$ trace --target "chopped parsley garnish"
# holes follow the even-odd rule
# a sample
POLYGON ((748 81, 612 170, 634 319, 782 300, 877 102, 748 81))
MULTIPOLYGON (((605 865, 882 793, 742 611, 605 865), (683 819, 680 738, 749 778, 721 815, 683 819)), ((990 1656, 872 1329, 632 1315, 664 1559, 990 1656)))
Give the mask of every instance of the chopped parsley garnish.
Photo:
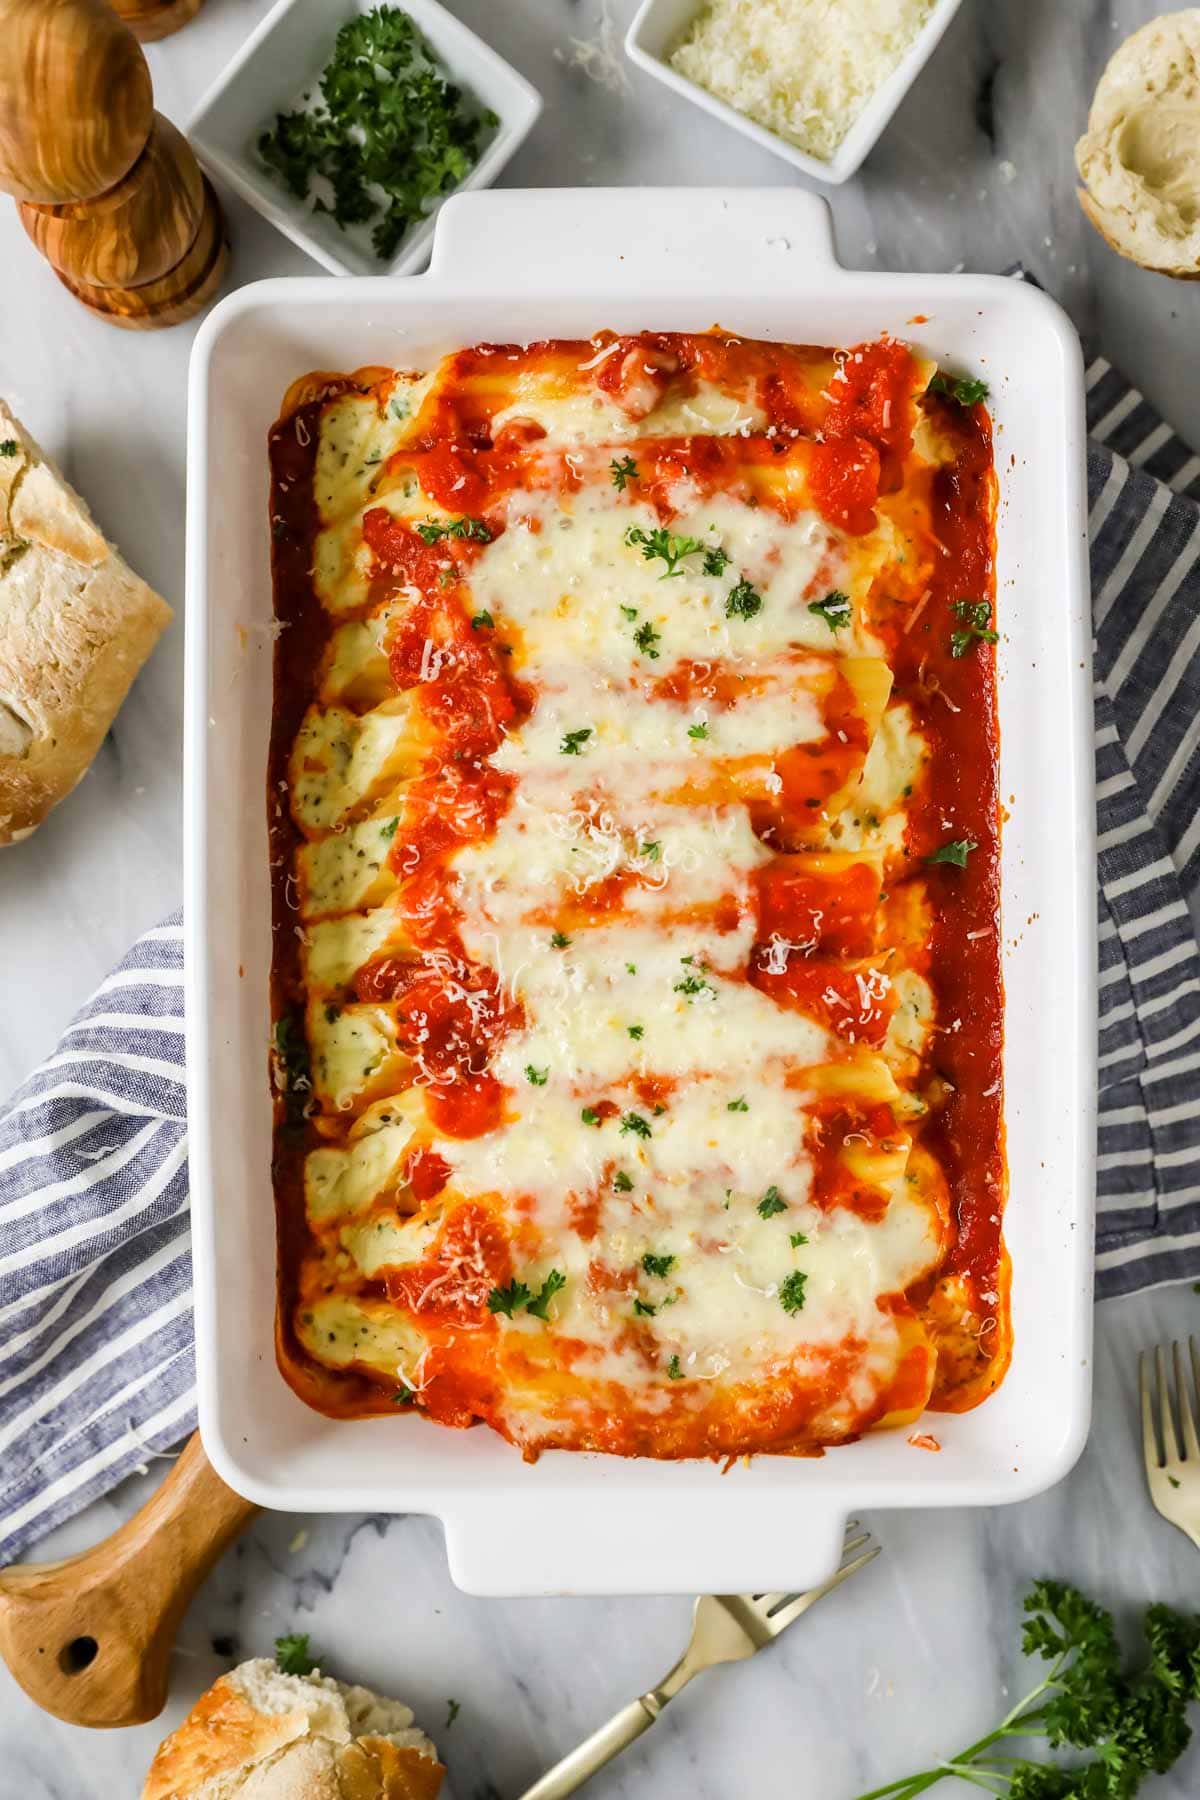
POLYGON ((638 854, 648 860, 656 862, 660 860, 661 854, 661 844, 657 841, 640 843, 638 854))
POLYGON ((721 546, 716 546, 706 550, 702 566, 704 574, 713 577, 719 577, 732 560, 721 546))
POLYGON ((621 605, 620 610, 624 618, 629 622, 634 622, 638 617, 638 609, 627 605, 621 605))
POLYGON ((416 531, 427 545, 432 545, 448 537, 463 540, 489 543, 493 540, 491 530, 484 520, 464 516, 445 522, 428 520, 416 525, 416 531))
POLYGON ((739 1097, 727 1104, 727 1110, 731 1112, 749 1112, 748 1102, 743 1097, 739 1097))
POLYGON ((492 615, 486 610, 482 610, 471 618, 470 624, 473 630, 484 628, 494 628, 494 621, 492 615))
POLYGON ((989 601, 959 600, 951 604, 951 609, 961 622, 960 628, 952 631, 950 637, 951 656, 956 659, 964 657, 978 640, 993 644, 998 642, 998 632, 990 628, 991 606, 989 601))
POLYGON ((582 1122, 589 1126, 596 1127, 600 1126, 601 1122, 600 1116, 592 1107, 586 1107, 581 1110, 581 1118, 582 1122))
POLYGON ((840 590, 835 589, 826 594, 822 599, 808 604, 808 611, 824 619, 830 630, 835 632, 850 623, 852 615, 852 608, 849 596, 840 590))
POLYGON ((634 1040, 639 1041, 644 1037, 644 1027, 640 1024, 634 1024, 627 1028, 628 1035, 634 1040))
POLYGON ((277 1020, 274 1033, 275 1077, 277 1089, 284 1097, 285 1129, 293 1137, 303 1130, 312 1087, 310 1059, 307 1040, 302 1025, 296 1017, 288 1015, 277 1020))
POLYGON ((973 841, 966 839, 949 841, 923 858, 926 863, 935 865, 939 864, 950 865, 960 868, 966 868, 969 855, 979 847, 973 841))
POLYGON ((399 818, 395 817, 384 824, 380 829, 380 836, 383 841, 390 841, 394 838, 399 822, 399 818))
POLYGON ((545 1086, 548 1080, 548 1067, 540 1070, 531 1064, 525 1066, 524 1072, 527 1080, 532 1086, 545 1086))
POLYGON ((581 728, 576 730, 565 733, 559 745, 560 754, 578 756, 582 754, 582 747, 592 735, 592 728, 581 728))
POLYGON ((281 1636, 275 1639, 275 1660, 281 1672, 288 1675, 303 1677, 309 1675, 317 1666, 317 1660, 310 1654, 308 1633, 296 1633, 281 1636))
POLYGON ((566 1285, 566 1277, 556 1270, 551 1270, 535 1295, 526 1283, 515 1279, 505 1287, 495 1287, 489 1293, 487 1303, 489 1312, 511 1318, 522 1309, 544 1321, 548 1319, 547 1308, 549 1300, 566 1285))
POLYGON ((780 1195, 776 1186, 772 1185, 757 1205, 757 1211, 762 1219, 767 1219, 788 1210, 788 1204, 780 1195))
POLYGON ((632 1180, 624 1170, 616 1170, 613 1179, 613 1186, 616 1191, 625 1193, 633 1191, 634 1184, 632 1180))
POLYGON ((619 491, 624 491, 628 480, 638 477, 638 469, 635 461, 632 457, 628 456, 623 459, 614 458, 610 463, 610 472, 613 484, 619 491))
POLYGON ((447 1717, 444 1729, 448 1730, 454 1723, 461 1709, 460 1702, 453 1698, 447 1700, 447 1717))
POLYGON ((668 1365, 667 1373, 669 1378, 673 1380, 683 1379, 683 1372, 678 1354, 672 1356, 668 1365))
POLYGON ((528 1313, 543 1320, 548 1320, 547 1306, 551 1298, 566 1286, 566 1278, 559 1270, 551 1269, 536 1296, 528 1301, 527 1306, 528 1313))
POLYGON ((323 178, 332 189, 332 204, 313 198, 311 210, 330 215, 340 228, 369 223, 374 251, 382 261, 391 261, 409 229, 424 220, 435 200, 460 185, 479 159, 485 136, 499 120, 444 74, 426 41, 403 10, 388 5, 351 19, 338 31, 333 54, 320 79, 321 102, 309 111, 277 112, 273 125, 258 136, 258 155, 299 200, 308 200, 314 178, 323 178))
POLYGON ((403 1387, 393 1392, 392 1401, 395 1406, 417 1405, 417 1395, 415 1389, 403 1387))
POLYGON ((982 380, 974 378, 950 378, 938 371, 931 380, 926 391, 956 401, 960 406, 970 407, 987 399, 990 391, 988 384, 982 380))
POLYGON ((505 1287, 494 1287, 489 1293, 487 1302, 489 1313, 512 1318, 514 1313, 527 1305, 532 1296, 529 1287, 524 1283, 515 1279, 505 1287))
POLYGON ((651 1253, 646 1253, 641 1260, 641 1266, 647 1274, 660 1278, 665 1278, 677 1260, 673 1254, 658 1255, 651 1253))
POLYGON ((655 1316, 657 1310, 656 1306, 647 1303, 636 1297, 633 1304, 633 1310, 635 1315, 644 1316, 655 1316))
POLYGON ((640 626, 635 634, 634 640, 638 650, 654 661, 660 656, 658 647, 661 642, 661 634, 650 622, 645 622, 640 626))
POLYGON ((763 603, 762 596, 744 576, 735 585, 726 597, 725 604, 725 613, 728 618, 740 617, 746 619, 753 617, 761 610, 763 603))
POLYGON ((19 446, 17 440, 13 439, 7 439, 0 442, 0 456, 11 457, 18 455, 19 446))
POLYGON ((684 557, 703 551, 705 547, 701 540, 693 537, 672 534, 664 527, 657 527, 648 532, 639 527, 631 527, 626 531, 624 540, 630 547, 640 547, 645 561, 662 560, 668 565, 659 579, 680 576, 685 572, 679 565, 684 557))
POLYGON ((571 941, 570 937, 557 929, 552 935, 550 939, 551 947, 558 949, 564 949, 570 945, 571 941))
POLYGON ((803 1309, 805 1301, 805 1287, 808 1275, 800 1271, 792 1271, 781 1284, 778 1291, 779 1300, 785 1311, 791 1314, 803 1309))
MULTIPOLYGON (((701 974, 692 972, 686 975, 678 982, 673 985, 673 991, 683 994, 690 1001, 702 993, 706 992, 715 998, 717 990, 701 974)), ((688 957, 681 960, 689 963, 693 960, 688 957)))
POLYGON ((808 1243, 808 1239, 805 1233, 801 1232, 794 1232, 789 1235, 789 1242, 793 1248, 798 1248, 808 1243))
POLYGON ((626 971, 632 975, 636 975, 637 971, 637 965, 627 961, 625 965, 626 971))
POLYGON ((708 738, 708 727, 707 722, 702 721, 689 726, 687 735, 694 740, 703 740, 708 738))
POLYGON ((621 1119, 620 1134, 632 1134, 645 1139, 651 1136, 651 1127, 645 1118, 633 1112, 626 1112, 621 1119))

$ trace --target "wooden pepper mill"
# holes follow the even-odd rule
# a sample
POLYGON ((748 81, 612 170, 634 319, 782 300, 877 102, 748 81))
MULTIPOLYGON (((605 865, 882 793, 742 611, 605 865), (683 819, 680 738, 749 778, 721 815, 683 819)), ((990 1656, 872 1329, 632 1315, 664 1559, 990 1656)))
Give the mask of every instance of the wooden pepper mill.
POLYGON ((185 138, 153 106, 151 77, 135 36, 104 0, 0 0, 0 190, 15 195, 26 231, 71 293, 95 314, 128 329, 150 329, 172 325, 194 316, 212 300, 224 274, 229 250, 217 199, 185 138))

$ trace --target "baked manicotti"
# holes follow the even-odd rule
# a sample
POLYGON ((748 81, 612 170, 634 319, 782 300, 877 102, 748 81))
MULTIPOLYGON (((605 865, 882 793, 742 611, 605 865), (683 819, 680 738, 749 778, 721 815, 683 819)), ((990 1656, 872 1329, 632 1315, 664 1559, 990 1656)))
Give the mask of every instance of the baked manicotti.
POLYGON ((171 617, 171 609, 125 562, 97 528, 87 507, 7 406, 0 400, 0 846, 26 838, 86 773, 133 681, 171 617))
POLYGON ((445 1772, 432 1742, 415 1725, 409 1707, 313 1671, 303 1677, 282 1672, 272 1658, 247 1661, 218 1679, 157 1751, 142 1791, 142 1800, 435 1800, 445 1772))
POLYGON ((1183 279, 1200 279, 1200 8, 1190 8, 1160 17, 1136 32, 1120 46, 1105 69, 1094 98, 1087 132, 1076 146, 1076 165, 1085 185, 1078 193, 1084 212, 1113 249, 1147 269, 1183 279))

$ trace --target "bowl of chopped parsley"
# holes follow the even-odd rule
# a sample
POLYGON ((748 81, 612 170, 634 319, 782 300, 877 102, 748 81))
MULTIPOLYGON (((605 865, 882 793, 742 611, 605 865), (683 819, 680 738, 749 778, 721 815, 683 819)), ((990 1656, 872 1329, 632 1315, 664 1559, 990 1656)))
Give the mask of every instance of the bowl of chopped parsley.
POLYGON ((369 6, 358 0, 279 0, 205 99, 190 123, 189 133, 200 159, 313 258, 335 274, 408 274, 428 259, 437 207, 450 193, 491 184, 541 113, 541 97, 524 78, 435 0, 369 6))

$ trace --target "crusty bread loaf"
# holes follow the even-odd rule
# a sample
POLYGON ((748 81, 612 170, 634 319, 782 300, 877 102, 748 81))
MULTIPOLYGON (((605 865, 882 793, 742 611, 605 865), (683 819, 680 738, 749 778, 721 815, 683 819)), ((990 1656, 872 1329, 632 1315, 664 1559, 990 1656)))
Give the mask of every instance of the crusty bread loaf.
POLYGON ((241 1664, 214 1684, 158 1750, 144 1785, 142 1800, 435 1800, 445 1772, 432 1743, 415 1727, 408 1707, 321 1675, 295 1676, 282 1673, 272 1659, 258 1659, 241 1664))
POLYGON ((1161 17, 1137 31, 1119 47, 1104 72, 1094 98, 1087 132, 1076 146, 1076 165, 1086 186, 1078 194, 1085 214, 1113 249, 1146 268, 1182 279, 1200 279, 1200 9, 1191 8, 1161 17))
POLYGON ((170 608, 126 566, 95 526, 86 505, 0 400, 0 846, 27 836, 85 774, 132 682, 171 616, 170 608))

